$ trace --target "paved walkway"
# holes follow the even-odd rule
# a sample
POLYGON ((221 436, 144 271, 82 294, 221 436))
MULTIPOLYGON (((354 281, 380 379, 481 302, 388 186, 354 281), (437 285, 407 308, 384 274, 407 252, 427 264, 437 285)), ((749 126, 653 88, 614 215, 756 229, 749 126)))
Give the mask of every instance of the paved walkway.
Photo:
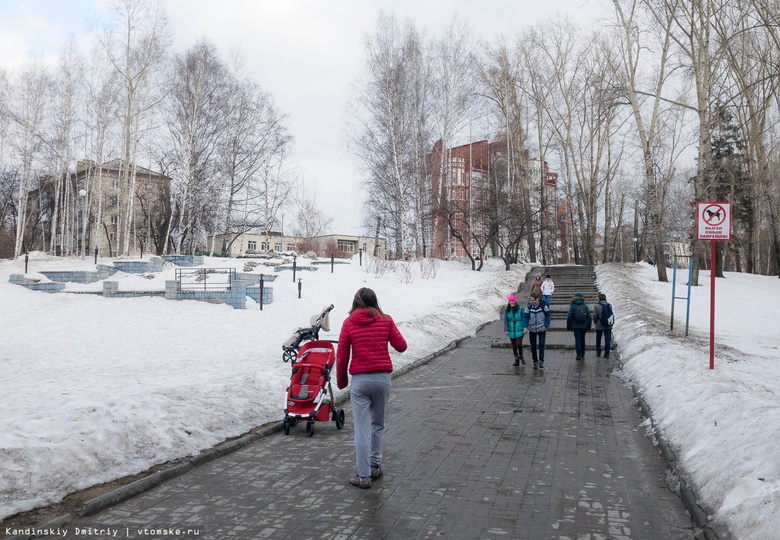
POLYGON ((639 425, 642 420, 629 391, 611 373, 609 362, 591 355, 580 366, 564 351, 549 351, 544 371, 512 366, 511 352, 490 348, 490 342, 501 329, 496 322, 453 351, 396 379, 389 414, 383 478, 374 482, 371 490, 362 491, 346 484, 355 467, 350 414, 345 429, 338 432, 333 423, 317 423, 314 436, 309 438, 300 424, 289 435, 275 434, 239 451, 202 466, 151 491, 95 516, 71 522, 70 527, 120 528, 204 526, 206 538, 433 538, 594 539, 603 538, 660 539, 693 538, 693 529, 680 499, 665 488, 664 464, 639 425))
POLYGON ((503 335, 501 323, 495 321, 451 351, 395 379, 388 415, 383 476, 366 491, 347 485, 355 468, 349 403, 345 429, 337 430, 333 422, 317 422, 314 437, 307 437, 303 424, 293 427, 290 436, 275 433, 228 455, 217 459, 101 513, 68 522, 69 538, 109 538, 116 529, 116 538, 174 538, 173 529, 199 528, 200 538, 349 539, 656 539, 692 539, 695 530, 680 499, 668 490, 665 483, 666 465, 645 434, 641 416, 628 389, 612 372, 612 365, 589 350, 584 362, 576 363, 570 350, 552 349, 546 353, 545 369, 535 371, 529 366, 512 367, 511 351, 490 345, 503 335))

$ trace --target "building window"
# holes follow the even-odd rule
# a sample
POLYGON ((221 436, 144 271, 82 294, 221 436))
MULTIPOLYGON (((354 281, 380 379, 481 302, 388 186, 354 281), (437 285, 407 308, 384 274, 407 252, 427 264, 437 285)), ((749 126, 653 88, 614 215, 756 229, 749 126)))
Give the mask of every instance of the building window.
POLYGON ((111 207, 116 207, 118 204, 118 197, 114 196, 112 197, 111 198, 110 203, 111 207))
POLYGON ((248 241, 247 245, 249 250, 256 250, 257 248, 257 242, 255 241, 248 241))
POLYGON ((118 217, 117 215, 114 215, 110 216, 110 222, 112 225, 116 225, 118 222, 118 217))
POLYGON ((109 233, 109 238, 112 242, 115 241, 116 238, 115 233, 109 233))
POLYGON ((351 241, 342 240, 338 240, 337 244, 338 250, 344 252, 349 253, 353 253, 355 250, 355 242, 351 241))
POLYGON ((274 246, 274 250, 277 252, 281 252, 283 247, 281 242, 277 242, 274 246))
POLYGON ((291 243, 288 243, 287 246, 287 251, 295 251, 295 244, 291 243))
POLYGON ((112 188, 117 189, 119 188, 119 181, 120 180, 116 179, 112 181, 112 188))
POLYGON ((152 187, 152 186, 151 182, 148 182, 144 184, 144 189, 147 191, 151 191, 152 187))
POLYGON ((270 249, 270 243, 267 241, 263 241, 261 244, 261 250, 264 251, 269 251, 270 249))

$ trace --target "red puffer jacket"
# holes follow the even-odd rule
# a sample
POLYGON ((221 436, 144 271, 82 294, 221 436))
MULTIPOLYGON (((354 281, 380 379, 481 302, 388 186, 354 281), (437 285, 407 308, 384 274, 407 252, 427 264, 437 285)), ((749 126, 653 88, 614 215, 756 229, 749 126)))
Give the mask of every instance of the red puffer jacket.
POLYGON ((391 317, 366 308, 358 308, 343 323, 339 339, 337 351, 337 385, 339 389, 345 388, 348 384, 347 372, 353 375, 367 373, 392 372, 393 368, 388 349, 388 343, 399 352, 404 352, 407 348, 407 344, 391 317), (350 350, 352 358, 350 363, 350 350))

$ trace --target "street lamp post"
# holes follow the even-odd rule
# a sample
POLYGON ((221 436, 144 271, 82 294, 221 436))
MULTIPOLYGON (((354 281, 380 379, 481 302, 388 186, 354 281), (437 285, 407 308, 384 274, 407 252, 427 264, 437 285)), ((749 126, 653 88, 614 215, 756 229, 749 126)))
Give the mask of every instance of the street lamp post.
POLYGON ((638 261, 638 238, 636 237, 633 238, 634 245, 634 249, 635 261, 633 262, 637 263, 638 261))
POLYGON ((85 228, 86 223, 85 206, 84 201, 85 203, 86 190, 82 188, 78 192, 80 200, 81 212, 81 241, 80 256, 83 260, 85 256, 85 228))

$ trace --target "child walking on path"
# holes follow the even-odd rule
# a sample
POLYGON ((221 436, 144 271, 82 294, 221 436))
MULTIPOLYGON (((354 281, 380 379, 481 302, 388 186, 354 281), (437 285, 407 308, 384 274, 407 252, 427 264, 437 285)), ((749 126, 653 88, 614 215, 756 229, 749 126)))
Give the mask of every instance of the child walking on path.
POLYGON ((517 303, 517 299, 515 295, 510 295, 508 298, 508 303, 504 310, 504 315, 503 319, 504 325, 504 330, 511 342, 514 358, 513 366, 518 366, 521 362, 524 366, 526 363, 523 356, 522 345, 524 333, 522 320, 523 312, 519 307, 517 303))
POLYGON ((541 299, 542 293, 542 274, 537 274, 532 284, 531 291, 529 292, 533 293, 537 293, 541 299))
POLYGON ((582 292, 576 292, 571 301, 567 316, 567 330, 573 331, 575 340, 576 358, 577 361, 584 360, 585 350, 585 336, 592 324, 592 314, 584 299, 582 292))
POLYGON ((599 293, 598 297, 599 301, 593 306, 594 320, 596 335, 596 356, 601 357, 601 351, 602 333, 604 337, 604 358, 609 358, 612 344, 611 332, 614 319, 612 315, 612 306, 607 302, 605 293, 599 293))
POLYGON ((371 488, 371 480, 378 479, 383 473, 381 466, 383 439, 385 423, 385 410, 391 391, 391 374, 393 367, 388 350, 388 343, 399 352, 406 351, 407 344, 391 317, 382 312, 374 290, 367 288, 360 288, 355 295, 349 315, 343 324, 338 343, 336 372, 338 389, 344 389, 348 384, 348 371, 352 378, 350 389, 354 426, 354 439, 356 455, 357 475, 350 479, 350 484, 362 489, 371 488))
POLYGON ((546 274, 546 279, 542 282, 541 287, 541 293, 543 301, 548 308, 550 307, 551 297, 554 291, 555 286, 550 274, 546 274))
POLYGON ((546 338, 546 334, 551 322, 551 318, 549 309, 544 303, 539 301, 539 294, 533 291, 530 295, 530 303, 525 308, 523 312, 523 323, 524 327, 529 333, 529 337, 533 361, 533 369, 544 368, 544 350, 546 338))

